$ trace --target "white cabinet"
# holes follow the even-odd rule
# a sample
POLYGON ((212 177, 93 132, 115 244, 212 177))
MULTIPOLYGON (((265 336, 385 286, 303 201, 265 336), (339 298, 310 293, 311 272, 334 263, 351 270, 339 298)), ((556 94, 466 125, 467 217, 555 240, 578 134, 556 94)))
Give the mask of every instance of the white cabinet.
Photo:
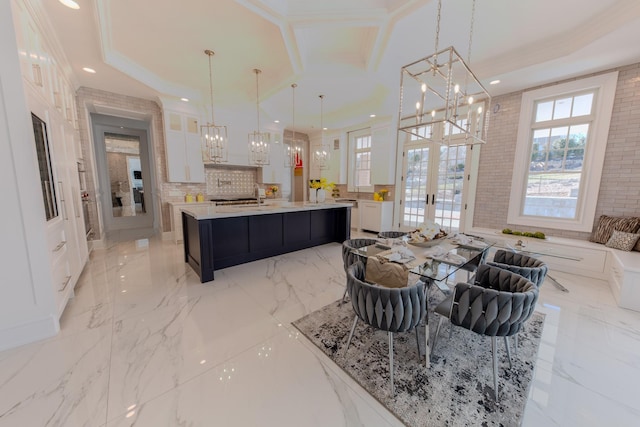
POLYGON ((359 207, 352 207, 351 212, 351 221, 350 225, 352 229, 356 229, 356 230, 360 228, 360 218, 359 207))
POLYGON ((199 127, 199 120, 196 114, 190 114, 177 111, 165 110, 164 115, 166 148, 167 168, 167 178, 169 182, 196 183, 205 183, 205 175, 200 138, 199 127))
POLYGON ((394 202, 390 201, 379 202, 373 201, 364 201, 360 200, 358 203, 358 208, 360 215, 360 229, 377 232, 384 231, 392 230, 393 214, 393 206, 394 202))
POLYGON ((375 126, 371 128, 371 183, 379 185, 388 184, 390 185, 395 184, 395 170, 396 152, 395 148, 396 137, 396 133, 392 131, 389 124, 381 126, 375 126))
POLYGON ((183 240, 182 217, 180 209, 184 207, 197 205, 198 206, 214 206, 214 203, 210 202, 169 202, 170 212, 170 217, 172 226, 173 238, 174 242, 177 243, 183 240))

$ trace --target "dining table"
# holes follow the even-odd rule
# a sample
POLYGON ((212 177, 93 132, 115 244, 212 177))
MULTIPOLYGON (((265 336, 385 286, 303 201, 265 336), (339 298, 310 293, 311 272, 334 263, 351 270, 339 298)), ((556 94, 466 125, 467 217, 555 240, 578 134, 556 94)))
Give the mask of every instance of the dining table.
MULTIPOLYGON (((417 279, 425 285, 425 305, 428 310, 424 320, 426 331, 429 331, 429 291, 434 285, 447 297, 452 291, 448 283, 452 280, 465 282, 472 280, 472 276, 480 264, 484 262, 489 251, 497 243, 488 239, 458 234, 452 237, 441 238, 436 241, 412 242, 405 237, 397 239, 380 239, 378 243, 352 250, 354 253, 367 258, 374 257, 383 262, 393 262, 403 265, 410 273, 410 283, 417 279), (460 278, 458 274, 466 274, 466 278, 460 278)), ((429 355, 430 349, 430 342, 429 333, 425 333, 425 350, 429 355)), ((428 368, 430 364, 430 358, 425 358, 428 368)))

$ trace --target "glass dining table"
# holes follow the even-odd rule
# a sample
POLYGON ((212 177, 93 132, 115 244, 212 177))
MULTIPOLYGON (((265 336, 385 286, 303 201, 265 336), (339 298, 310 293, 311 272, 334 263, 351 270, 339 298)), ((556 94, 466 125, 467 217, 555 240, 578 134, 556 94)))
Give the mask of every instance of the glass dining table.
MULTIPOLYGON (((403 264, 416 279, 424 283, 427 313, 430 311, 428 294, 433 284, 446 296, 452 292, 447 282, 457 278, 459 273, 466 273, 467 277, 456 281, 468 281, 480 264, 484 262, 490 249, 496 242, 483 239, 460 236, 456 238, 443 238, 439 243, 412 244, 406 240, 394 239, 383 240, 378 243, 353 250, 353 252, 365 258, 374 257, 388 261, 403 264)), ((429 334, 425 333, 426 351, 428 355, 430 350, 429 334)), ((425 328, 429 328, 428 314, 425 318, 425 328)), ((430 358, 426 358, 428 367, 430 358)))

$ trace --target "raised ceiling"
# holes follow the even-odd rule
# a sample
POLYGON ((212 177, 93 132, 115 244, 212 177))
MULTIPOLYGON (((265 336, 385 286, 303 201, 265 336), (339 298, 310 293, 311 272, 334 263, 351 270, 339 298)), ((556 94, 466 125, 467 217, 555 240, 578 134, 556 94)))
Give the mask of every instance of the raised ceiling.
MULTIPOLYGON (((330 129, 365 122, 370 114, 385 116, 397 114, 400 67, 434 52, 437 0, 200 0, 165 2, 149 0, 79 0, 80 10, 72 10, 53 0, 29 0, 37 5, 51 25, 72 67, 79 85, 150 99, 161 97, 188 97, 194 102, 208 102, 208 64, 204 49, 213 49, 214 94, 216 110, 248 108, 256 102, 254 68, 260 68, 261 106, 266 120, 280 119, 283 128, 289 124, 291 116, 291 83, 298 83, 296 128, 313 132, 319 125, 319 94, 324 94, 324 122, 330 129), (88 65, 98 72, 92 76, 80 70, 88 65)), ((470 64, 478 78, 496 95, 640 61, 640 0, 477 0, 470 64), (503 83, 489 87, 488 82, 499 78, 503 83)), ((472 0, 447 1, 443 3, 439 48, 454 45, 463 57, 468 58, 472 0)))

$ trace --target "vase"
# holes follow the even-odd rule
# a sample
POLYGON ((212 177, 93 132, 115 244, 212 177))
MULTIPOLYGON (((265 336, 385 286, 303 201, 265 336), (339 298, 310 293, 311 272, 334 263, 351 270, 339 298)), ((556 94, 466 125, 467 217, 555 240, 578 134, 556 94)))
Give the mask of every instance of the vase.
POLYGON ((317 190, 312 188, 310 188, 309 191, 309 202, 312 203, 316 203, 317 201, 317 190))
POLYGON ((322 189, 318 189, 317 191, 316 200, 317 198, 317 203, 324 203, 326 199, 326 190, 322 189))

